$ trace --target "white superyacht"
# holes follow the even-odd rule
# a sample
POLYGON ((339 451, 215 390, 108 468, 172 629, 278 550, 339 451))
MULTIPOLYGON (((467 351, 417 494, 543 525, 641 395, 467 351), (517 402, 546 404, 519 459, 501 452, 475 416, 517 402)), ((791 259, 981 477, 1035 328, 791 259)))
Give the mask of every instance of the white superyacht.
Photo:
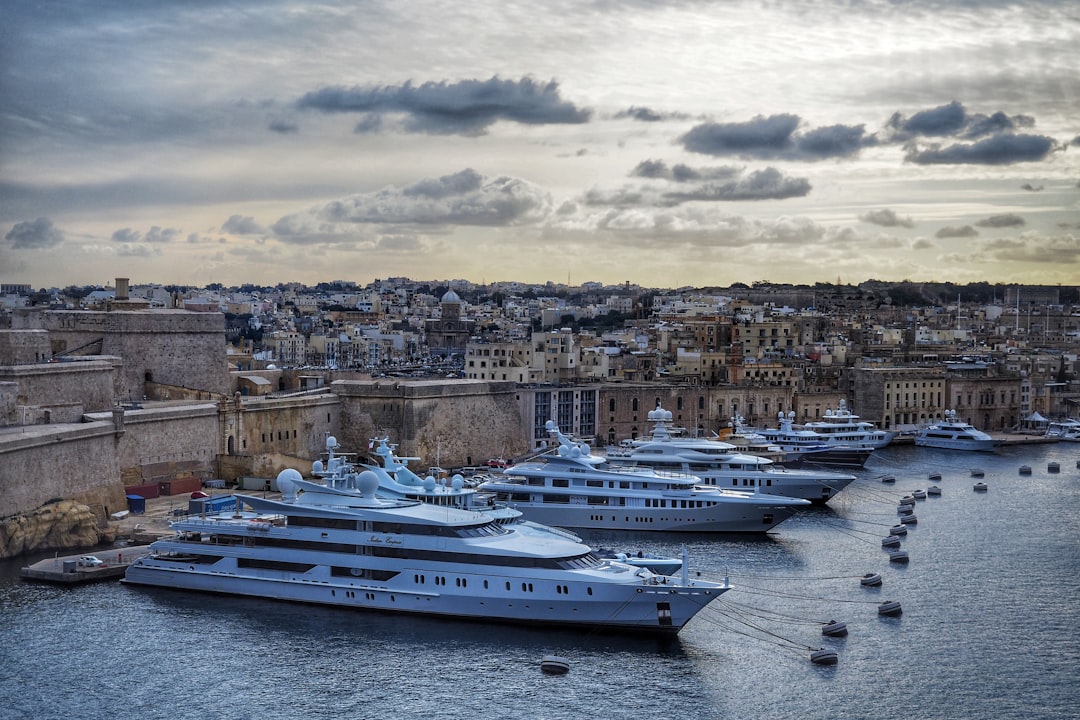
POLYGON ((598 558, 587 546, 554 533, 524 533, 495 521, 489 514, 376 495, 379 480, 372 471, 329 476, 325 485, 305 480, 294 470, 285 470, 276 478, 282 499, 239 496, 251 510, 187 517, 171 524, 177 535, 157 540, 127 571, 124 583, 392 612, 544 625, 563 625, 634 632, 676 633, 701 609, 730 588, 726 585, 690 578, 685 557, 681 577, 659 576, 645 569, 598 558))
POLYGON ((610 463, 604 457, 594 454, 588 444, 571 440, 549 420, 546 428, 560 442, 556 451, 513 466, 505 471, 505 476, 483 482, 479 488, 495 492, 497 500, 521 511, 527 519, 547 525, 577 529, 629 530, 641 531, 758 533, 767 531, 811 503, 807 500, 752 491, 734 490, 703 484, 700 477, 685 472, 670 472, 610 463))
POLYGON ((761 493, 800 498, 822 505, 856 479, 854 475, 815 469, 790 469, 778 466, 770 458, 739 452, 733 444, 718 440, 681 436, 673 433, 671 412, 659 406, 648 413, 648 420, 654 423, 650 437, 631 441, 605 452, 610 463, 649 467, 655 470, 679 472, 699 476, 703 484, 734 489, 755 490, 761 493))

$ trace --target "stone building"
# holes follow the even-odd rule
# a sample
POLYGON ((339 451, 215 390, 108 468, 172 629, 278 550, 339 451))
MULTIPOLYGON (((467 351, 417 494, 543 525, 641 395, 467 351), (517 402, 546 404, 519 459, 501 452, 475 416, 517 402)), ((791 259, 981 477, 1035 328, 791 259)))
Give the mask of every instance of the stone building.
POLYGON ((440 300, 440 318, 426 320, 424 326, 429 350, 434 354, 446 356, 465 353, 467 343, 474 331, 475 321, 461 318, 462 301, 455 291, 449 289, 440 300))

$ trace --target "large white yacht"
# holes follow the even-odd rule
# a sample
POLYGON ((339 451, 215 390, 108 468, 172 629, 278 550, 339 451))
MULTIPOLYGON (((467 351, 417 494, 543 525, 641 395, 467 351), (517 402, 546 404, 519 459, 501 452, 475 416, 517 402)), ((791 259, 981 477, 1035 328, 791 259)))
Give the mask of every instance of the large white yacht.
POLYGON ((871 442, 853 443, 842 442, 837 437, 820 433, 805 426, 796 426, 794 422, 795 416, 794 411, 787 414, 780 412, 778 416, 778 428, 760 428, 756 431, 764 436, 768 442, 777 446, 785 453, 785 464, 808 463, 845 467, 863 467, 875 448, 871 442))
POLYGON ((371 471, 328 476, 326 485, 304 480, 296 470, 285 470, 276 478, 282 499, 240 496, 248 510, 185 518, 172 523, 177 535, 155 541, 147 554, 127 569, 124 583, 384 611, 484 620, 676 634, 699 610, 728 589, 727 585, 689 578, 685 554, 681 576, 667 577, 615 561, 599 559, 588 547, 558 534, 529 534, 499 523, 488 514, 410 500, 377 497, 378 477, 371 471))
POLYGON ((699 476, 703 484, 732 489, 755 490, 761 493, 799 498, 822 504, 856 479, 854 475, 815 469, 790 469, 778 466, 770 458, 739 452, 734 445, 720 440, 690 437, 673 432, 671 411, 658 407, 648 413, 648 419, 653 425, 649 438, 632 440, 606 450, 607 460, 614 465, 624 464, 699 476))
POLYGON ((973 451, 993 451, 1002 443, 959 418, 955 410, 946 410, 942 420, 919 429, 914 436, 914 444, 917 446, 946 449, 973 451))
POLYGON ((577 529, 702 532, 765 532, 811 503, 807 500, 752 491, 734 490, 704 484, 699 476, 683 472, 656 471, 648 467, 609 463, 606 458, 592 452, 588 444, 574 441, 560 432, 550 420, 546 428, 560 442, 557 451, 517 464, 506 470, 504 476, 486 480, 479 488, 495 492, 497 500, 523 512, 526 518, 547 525, 577 529))
POLYGON ((803 429, 812 431, 826 437, 830 443, 877 449, 887 446, 896 436, 895 432, 878 429, 873 423, 861 419, 850 411, 842 398, 836 411, 827 408, 823 419, 805 422, 802 426, 803 429))

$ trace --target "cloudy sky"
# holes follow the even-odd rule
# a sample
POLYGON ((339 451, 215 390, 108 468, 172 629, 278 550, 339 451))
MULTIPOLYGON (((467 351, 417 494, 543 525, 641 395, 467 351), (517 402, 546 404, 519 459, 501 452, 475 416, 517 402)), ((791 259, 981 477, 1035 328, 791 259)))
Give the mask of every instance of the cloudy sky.
POLYGON ((0 30, 0 280, 41 287, 109 283, 116 277, 169 284, 308 282, 387 278, 633 283, 654 287, 725 285, 735 282, 859 282, 866 279, 1080 285, 1080 2, 1043 0, 730 0, 369 1, 7 2, 0 30))

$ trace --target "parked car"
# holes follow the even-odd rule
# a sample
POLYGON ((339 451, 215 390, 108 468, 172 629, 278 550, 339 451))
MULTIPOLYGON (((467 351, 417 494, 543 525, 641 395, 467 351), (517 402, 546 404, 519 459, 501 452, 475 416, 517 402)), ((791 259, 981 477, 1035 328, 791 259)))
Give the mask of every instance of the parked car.
POLYGON ((103 566, 106 563, 94 555, 81 556, 77 561, 78 567, 86 567, 90 568, 103 566))

